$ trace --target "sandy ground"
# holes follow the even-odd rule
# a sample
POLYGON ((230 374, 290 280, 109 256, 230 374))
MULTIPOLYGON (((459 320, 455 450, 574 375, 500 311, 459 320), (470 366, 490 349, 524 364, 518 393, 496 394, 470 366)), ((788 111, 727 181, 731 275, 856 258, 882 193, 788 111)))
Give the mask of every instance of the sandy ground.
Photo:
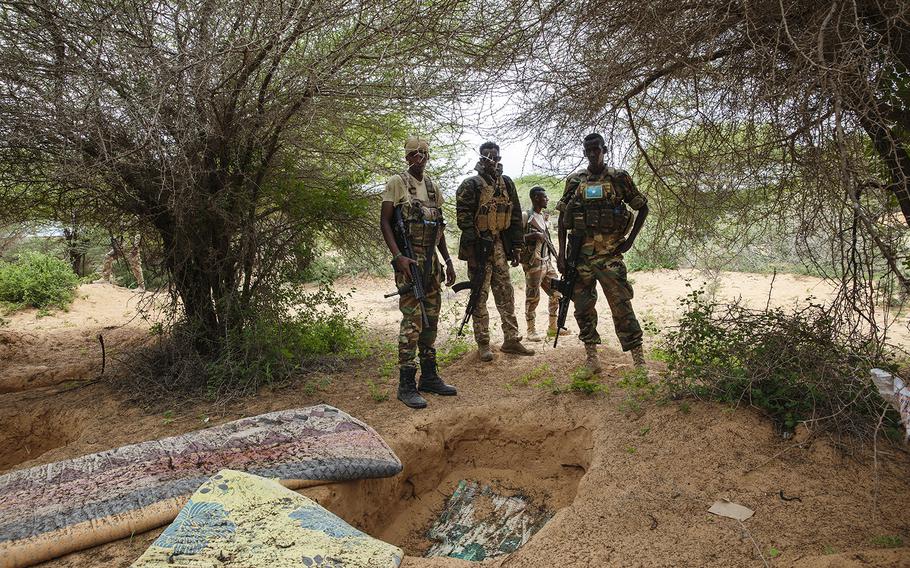
MULTIPOLYGON (((168 406, 168 400, 149 409, 127 402, 102 378, 99 333, 105 338, 109 375, 117 372, 116 355, 148 338, 149 321, 135 317, 138 295, 109 285, 85 285, 70 311, 37 319, 35 312, 16 313, 0 331, 0 472, 73 457, 126 444, 176 434, 262 412, 326 402, 367 421, 385 437, 406 466, 396 478, 336 484, 304 491, 358 527, 406 549, 405 567, 466 566, 462 560, 420 558, 429 543, 423 534, 458 479, 478 479, 525 492, 557 514, 526 546, 508 557, 484 561, 481 566, 910 566, 910 454, 905 447, 881 446, 875 460, 868 450, 848 455, 832 440, 801 431, 795 439, 781 440, 768 420, 749 409, 694 402, 639 402, 618 381, 631 366, 627 355, 618 352, 609 317, 601 317, 603 380, 609 392, 593 396, 551 392, 546 379, 564 385, 583 358, 583 348, 574 336, 561 340, 557 349, 539 344, 536 357, 497 356, 491 364, 481 364, 471 352, 444 369, 445 378, 459 387, 458 398, 432 397, 428 410, 411 411, 394 400, 394 382, 380 361, 371 358, 343 369, 225 405, 168 406), (743 523, 711 515, 706 510, 720 497, 754 508, 756 515, 743 523), (880 549, 883 537, 900 536, 904 547, 880 549), (369 382, 391 397, 379 402, 370 395, 369 382)), ((638 316, 666 327, 678 312, 678 299, 704 278, 696 272, 661 271, 633 274, 638 316)), ((385 279, 339 282, 339 289, 356 288, 350 304, 375 333, 392 342, 398 332, 396 300, 381 298, 391 287, 385 279)), ((128 566, 161 531, 157 530, 45 563, 48 567, 128 566)), ((770 275, 723 274, 709 285, 720 297, 737 297, 760 308, 768 301, 770 275)), ((826 285, 812 278, 777 275, 770 304, 788 306, 830 293, 826 285)), ((459 321, 463 299, 447 296, 442 307, 448 331, 459 321)), ((891 342, 909 346, 906 315, 892 327, 891 342)), ((539 306, 539 322, 545 319, 546 306, 539 306)))
MULTIPOLYGON (((711 297, 725 301, 740 300, 744 305, 757 309, 767 306, 790 308, 807 305, 810 301, 819 302, 831 297, 833 289, 829 283, 814 277, 788 274, 771 275, 727 272, 714 273, 692 270, 659 270, 629 274, 636 294, 632 304, 641 323, 652 322, 662 329, 675 322, 682 310, 680 300, 694 290, 702 289, 711 297)), ((394 289, 386 279, 342 279, 337 283, 340 290, 351 290, 350 307, 368 322, 370 328, 385 333, 397 333, 399 319, 398 298, 383 298, 383 294, 394 289)), ((910 313, 891 310, 877 322, 880 328, 887 328, 888 342, 910 349, 910 313)), ((457 294, 445 289, 441 312, 450 324, 460 323, 467 297, 467 291, 457 294)), ((599 291, 598 306, 600 310, 599 329, 604 344, 619 349, 619 343, 615 336, 606 300, 599 291)), ((524 282, 515 276, 521 274, 520 269, 513 269, 512 275, 516 290, 516 310, 521 332, 525 331, 524 282)), ((543 296, 535 313, 538 329, 547 324, 546 297, 543 296)), ((492 297, 488 302, 493 327, 498 329, 498 318, 492 297)), ((567 327, 576 334, 578 329, 570 310, 567 327)), ((440 327, 440 337, 446 339, 452 330, 440 327)), ((646 336, 646 343, 653 343, 653 336, 646 336)), ((581 344, 573 339, 567 339, 566 343, 581 344)), ((469 325, 465 335, 471 336, 469 325)))

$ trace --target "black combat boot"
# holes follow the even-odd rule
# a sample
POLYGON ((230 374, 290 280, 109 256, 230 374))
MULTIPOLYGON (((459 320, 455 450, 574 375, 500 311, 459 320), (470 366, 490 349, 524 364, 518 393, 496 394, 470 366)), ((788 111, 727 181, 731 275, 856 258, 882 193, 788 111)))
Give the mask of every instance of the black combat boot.
POLYGON ((417 391, 415 378, 417 369, 409 366, 400 368, 400 377, 397 398, 410 408, 426 408, 427 402, 417 391))
POLYGON ((457 390, 454 386, 446 384, 438 375, 436 361, 428 359, 420 361, 421 371, 421 375, 418 390, 445 396, 453 396, 457 394, 457 390))

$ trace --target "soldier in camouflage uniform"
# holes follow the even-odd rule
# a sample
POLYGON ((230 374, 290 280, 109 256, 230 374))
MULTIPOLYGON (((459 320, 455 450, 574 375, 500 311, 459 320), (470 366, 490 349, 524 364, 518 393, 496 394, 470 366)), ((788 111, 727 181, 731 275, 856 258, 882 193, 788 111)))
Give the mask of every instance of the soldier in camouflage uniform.
POLYGON ((567 230, 583 239, 577 265, 579 276, 574 291, 575 316, 580 329, 579 337, 586 347, 586 366, 595 373, 601 369, 597 354, 600 337, 596 328, 598 316, 595 307, 597 297, 596 282, 600 283, 610 307, 616 332, 623 350, 632 352, 633 361, 638 368, 645 365, 642 349, 642 332, 632 307, 633 290, 627 279, 627 274, 622 255, 630 249, 643 224, 648 212, 647 199, 639 192, 628 173, 622 170, 606 167, 604 163, 605 141, 599 134, 590 134, 584 140, 584 152, 589 166, 574 173, 567 179, 565 192, 558 205, 559 255, 557 263, 561 273, 565 273, 567 230))
POLYGON ((500 348, 501 352, 532 356, 535 352, 521 344, 514 306, 514 292, 510 278, 510 266, 518 266, 523 241, 520 204, 515 186, 509 177, 502 174, 499 147, 495 143, 486 142, 480 146, 480 159, 475 167, 477 175, 468 178, 461 183, 456 194, 457 224, 462 233, 459 245, 459 259, 467 261, 472 278, 478 269, 475 248, 481 238, 493 243, 492 253, 487 261, 485 280, 473 318, 473 328, 479 356, 482 361, 492 361, 493 354, 490 348, 489 315, 486 304, 491 289, 500 315, 505 340, 500 348))
MULTIPOLYGON (((536 330, 536 309, 539 303, 541 288, 549 298, 548 307, 549 320, 548 335, 555 336, 558 304, 561 294, 552 287, 551 281, 559 276, 552 263, 552 259, 556 254, 549 232, 549 215, 545 210, 548 204, 548 197, 543 187, 537 186, 531 188, 529 195, 533 206, 523 214, 522 220, 524 231, 524 247, 522 255, 522 266, 525 273, 525 280, 527 339, 533 342, 539 342, 543 339, 536 330)), ((571 335, 567 329, 559 330, 560 335, 571 335)))
POLYGON ((454 266, 446 245, 442 207, 443 195, 424 171, 429 155, 428 142, 411 136, 404 145, 408 170, 389 178, 382 196, 381 231, 393 258, 396 285, 402 292, 398 304, 402 313, 398 346, 400 371, 398 399, 411 408, 424 408, 428 404, 418 391, 447 396, 457 395, 456 388, 445 383, 438 375, 436 360, 435 342, 441 301, 441 282, 443 271, 436 254, 437 248, 445 261, 445 283, 450 287, 455 280, 454 266), (426 295, 424 305, 429 326, 422 325, 421 307, 412 290, 404 288, 410 281, 410 266, 415 264, 418 268, 426 295), (409 258, 402 253, 401 244, 396 237, 392 224, 396 206, 400 207, 409 243, 416 258, 409 258), (415 360, 418 350, 421 374, 419 388, 416 382, 417 369, 415 360))

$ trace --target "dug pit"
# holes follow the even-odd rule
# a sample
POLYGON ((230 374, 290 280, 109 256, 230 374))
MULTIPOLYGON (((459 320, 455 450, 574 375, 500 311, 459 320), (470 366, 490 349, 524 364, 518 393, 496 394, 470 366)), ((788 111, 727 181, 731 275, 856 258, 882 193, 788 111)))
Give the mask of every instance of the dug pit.
POLYGON ((556 514, 574 500, 579 482, 590 465, 591 433, 587 428, 535 413, 505 415, 501 409, 493 407, 437 414, 433 419, 421 422, 409 432, 387 437, 404 466, 403 472, 394 478, 353 481, 308 489, 304 493, 355 526, 375 537, 403 548, 410 556, 424 556, 435 542, 426 535, 460 482, 467 481, 494 488, 501 495, 520 495, 532 505, 556 514))
POLYGON ((24 412, 5 417, 0 424, 0 472, 11 469, 20 464, 36 458, 51 450, 64 446, 78 438, 82 430, 81 421, 73 412, 62 413, 52 409, 35 413, 24 412))

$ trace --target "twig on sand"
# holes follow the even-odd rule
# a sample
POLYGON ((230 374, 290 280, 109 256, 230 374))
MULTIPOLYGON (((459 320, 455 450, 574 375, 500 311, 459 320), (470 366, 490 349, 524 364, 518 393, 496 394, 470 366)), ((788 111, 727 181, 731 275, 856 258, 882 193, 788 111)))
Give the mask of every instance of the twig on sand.
POLYGON ((776 279, 777 273, 777 269, 775 266, 773 273, 769 288, 768 296, 765 308, 766 312, 769 308, 772 296, 774 283, 776 279))
POLYGON ((103 376, 105 370, 106 362, 106 353, 103 336, 100 332, 97 337, 99 341, 101 348, 102 360, 102 364, 101 371, 99 375, 99 378, 103 376))
POLYGON ((748 537, 752 542, 765 567, 770 568, 769 564, 763 555, 761 551, 760 547, 756 541, 752 536, 750 532, 744 525, 742 521, 737 520, 743 531, 748 537))

